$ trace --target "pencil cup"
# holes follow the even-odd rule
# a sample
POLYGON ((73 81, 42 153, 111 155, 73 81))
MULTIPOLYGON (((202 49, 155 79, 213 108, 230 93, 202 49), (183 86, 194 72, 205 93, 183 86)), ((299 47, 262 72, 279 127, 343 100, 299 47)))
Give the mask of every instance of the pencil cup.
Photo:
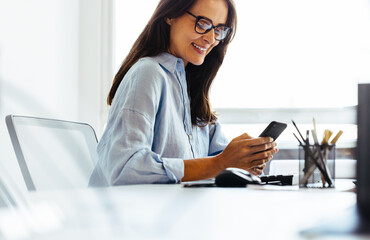
POLYGON ((300 145, 299 148, 299 188, 324 188, 335 187, 335 145, 300 145))

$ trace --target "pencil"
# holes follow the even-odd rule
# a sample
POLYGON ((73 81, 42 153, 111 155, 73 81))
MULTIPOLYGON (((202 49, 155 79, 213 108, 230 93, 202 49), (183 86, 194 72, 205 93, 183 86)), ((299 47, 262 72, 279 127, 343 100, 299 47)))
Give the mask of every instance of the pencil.
POLYGON ((337 141, 342 134, 343 132, 341 129, 333 139, 331 142, 332 144, 336 144, 337 141))

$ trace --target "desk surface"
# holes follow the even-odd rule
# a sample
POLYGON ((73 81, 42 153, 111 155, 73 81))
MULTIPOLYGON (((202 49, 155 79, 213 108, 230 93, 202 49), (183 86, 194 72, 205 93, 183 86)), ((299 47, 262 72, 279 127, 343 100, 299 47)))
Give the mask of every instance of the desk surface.
POLYGON ((264 190, 253 188, 185 188, 181 185, 134 185, 95 189, 85 189, 65 191, 35 192, 29 195, 34 202, 45 202, 53 208, 52 215, 37 218, 47 218, 49 223, 54 226, 54 230, 38 235, 33 234, 31 239, 229 239, 233 238, 250 239, 254 238, 263 239, 304 239, 300 232, 318 223, 324 219, 354 206, 356 201, 356 194, 350 191, 328 190, 300 190, 285 187, 286 191, 264 190))

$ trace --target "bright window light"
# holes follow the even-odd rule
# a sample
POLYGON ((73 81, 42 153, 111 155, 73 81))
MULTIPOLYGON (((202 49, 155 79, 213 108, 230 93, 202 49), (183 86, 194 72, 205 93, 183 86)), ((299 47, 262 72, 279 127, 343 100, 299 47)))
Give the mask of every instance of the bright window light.
MULTIPOLYGON (((370 2, 366 0, 263 0, 235 0, 238 14, 238 27, 236 37, 230 45, 224 62, 211 89, 211 99, 213 108, 260 108, 331 107, 339 107, 357 105, 357 82, 370 81, 370 2)), ((132 1, 116 0, 116 65, 117 69, 140 33, 151 16, 158 2, 151 0, 142 0, 132 1)))

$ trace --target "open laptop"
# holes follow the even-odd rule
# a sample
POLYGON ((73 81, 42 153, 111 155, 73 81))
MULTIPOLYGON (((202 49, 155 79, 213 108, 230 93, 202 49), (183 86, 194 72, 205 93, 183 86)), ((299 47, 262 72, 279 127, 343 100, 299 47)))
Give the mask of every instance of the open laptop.
POLYGON ((357 179, 356 183, 357 203, 353 208, 347 209, 347 211, 339 213, 318 226, 302 231, 302 234, 312 239, 316 237, 322 238, 325 235, 337 236, 354 235, 364 235, 370 238, 370 83, 358 84, 358 102, 357 115, 358 133, 356 157, 357 161, 357 179))

